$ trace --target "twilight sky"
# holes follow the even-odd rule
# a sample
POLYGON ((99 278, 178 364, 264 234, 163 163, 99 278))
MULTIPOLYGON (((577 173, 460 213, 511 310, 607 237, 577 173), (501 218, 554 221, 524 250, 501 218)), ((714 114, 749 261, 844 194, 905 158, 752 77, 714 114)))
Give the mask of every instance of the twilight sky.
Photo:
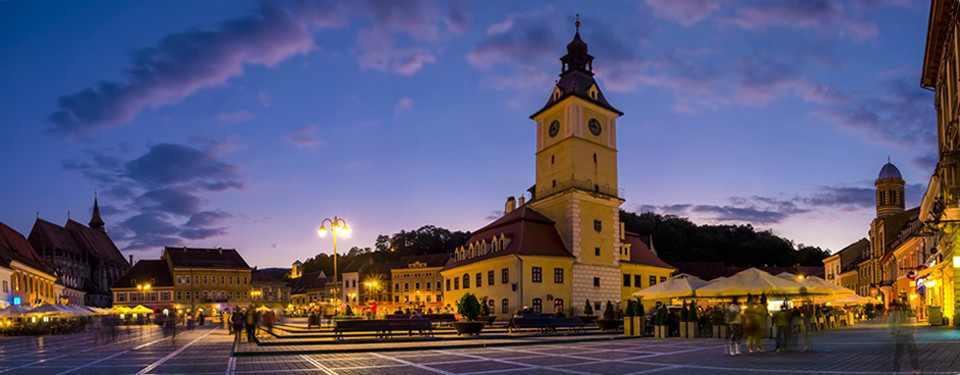
POLYGON ((338 215, 348 218, 356 235, 341 246, 372 246, 376 235, 431 224, 464 231, 479 228, 502 208, 505 197, 523 192, 534 180, 534 128, 528 116, 543 105, 560 70, 559 58, 572 35, 574 14, 579 13, 600 84, 610 102, 626 114, 618 123, 621 192, 628 210, 653 210, 689 217, 700 223, 751 223, 803 243, 838 249, 865 235, 873 212, 872 181, 889 155, 904 174, 911 205, 917 204, 935 162, 935 129, 932 95, 918 86, 929 2, 904 0, 792 1, 654 0, 624 2, 440 1, 259 2, 233 0, 190 2, 82 2, 0 1, 0 159, 5 161, 0 173, 0 220, 27 235, 36 215, 63 225, 69 210, 78 221, 87 222, 94 192, 98 190, 110 233, 125 251, 138 257, 156 257, 164 244, 238 248, 252 265, 279 266, 329 250, 330 241, 316 238, 314 229, 323 217, 338 215))

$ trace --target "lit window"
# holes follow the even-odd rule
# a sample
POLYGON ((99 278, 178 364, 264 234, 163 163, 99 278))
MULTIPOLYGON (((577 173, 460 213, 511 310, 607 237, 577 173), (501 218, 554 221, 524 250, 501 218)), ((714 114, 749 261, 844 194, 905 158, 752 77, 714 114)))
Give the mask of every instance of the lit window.
POLYGON ((542 268, 540 267, 534 266, 531 273, 532 277, 532 282, 535 283, 541 283, 542 281, 542 268))

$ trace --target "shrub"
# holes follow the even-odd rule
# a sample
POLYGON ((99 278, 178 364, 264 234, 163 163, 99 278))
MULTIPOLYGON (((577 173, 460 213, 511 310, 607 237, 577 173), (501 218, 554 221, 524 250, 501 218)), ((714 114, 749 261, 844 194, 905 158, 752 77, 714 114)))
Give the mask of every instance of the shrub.
POLYGON ((485 317, 490 316, 491 313, 490 308, 490 300, 488 300, 485 296, 481 304, 481 308, 480 315, 485 317))
POLYGON ((633 300, 628 300, 627 303, 626 311, 625 312, 625 316, 632 317, 636 315, 636 302, 633 300))
POLYGON ((642 300, 638 298, 636 301, 636 316, 645 316, 645 314, 644 307, 642 303, 642 300))
POLYGON ((615 313, 613 305, 608 299, 603 314, 603 318, 606 320, 614 320, 615 318, 615 313))
POLYGON ((482 308, 480 303, 474 294, 466 293, 460 299, 457 303, 457 307, 458 313, 465 317, 466 319, 471 321, 476 320, 480 313, 482 308))

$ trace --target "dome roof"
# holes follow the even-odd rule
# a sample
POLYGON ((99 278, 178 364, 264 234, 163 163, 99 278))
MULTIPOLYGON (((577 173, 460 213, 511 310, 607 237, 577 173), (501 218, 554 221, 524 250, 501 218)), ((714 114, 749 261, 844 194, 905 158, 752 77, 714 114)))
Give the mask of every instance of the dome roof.
POLYGON ((588 47, 586 43, 581 39, 579 32, 576 32, 574 38, 570 41, 566 47, 568 54, 573 55, 584 55, 588 53, 588 47))
POLYGON ((888 161, 881 169, 879 173, 878 179, 902 179, 901 173, 895 165, 888 161))

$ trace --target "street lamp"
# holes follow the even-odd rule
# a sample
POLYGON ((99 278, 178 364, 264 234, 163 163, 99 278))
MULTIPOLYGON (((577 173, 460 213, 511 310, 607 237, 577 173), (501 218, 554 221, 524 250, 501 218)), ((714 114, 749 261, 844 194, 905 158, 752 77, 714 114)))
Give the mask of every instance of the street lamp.
POLYGON ((317 235, 321 238, 325 238, 328 233, 332 234, 333 254, 333 277, 335 284, 334 294, 335 308, 335 316, 339 311, 339 280, 337 272, 337 237, 349 238, 352 232, 351 228, 344 219, 337 216, 331 218, 326 218, 322 220, 320 225, 317 230, 317 235))

